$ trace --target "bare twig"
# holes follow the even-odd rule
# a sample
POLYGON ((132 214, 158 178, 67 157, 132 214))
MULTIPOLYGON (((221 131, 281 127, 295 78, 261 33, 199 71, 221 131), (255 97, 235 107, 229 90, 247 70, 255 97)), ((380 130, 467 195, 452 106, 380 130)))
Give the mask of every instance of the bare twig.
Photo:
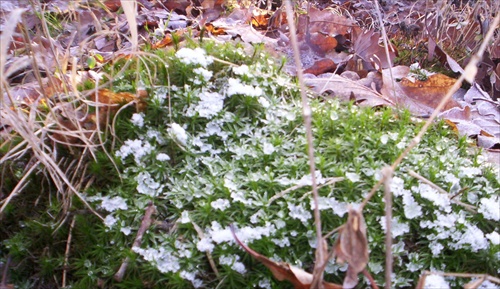
MULTIPOLYGON (((142 221, 132 246, 132 248, 140 246, 142 241, 143 236, 146 231, 150 226, 152 222, 152 216, 154 212, 155 214, 156 209, 153 203, 150 201, 146 210, 142 221)), ((114 278, 117 282, 121 282, 130 261, 130 257, 126 257, 116 274, 115 273, 114 278)))
POLYGON ((440 193, 447 195, 450 199, 453 202, 464 207, 468 211, 473 213, 477 213, 476 207, 469 204, 464 203, 459 200, 455 199, 446 191, 432 182, 426 178, 417 173, 410 169, 409 173, 410 175, 427 184, 436 190, 440 193))
POLYGON ((439 271, 434 272, 428 271, 423 271, 425 272, 421 275, 424 276, 432 275, 447 276, 451 277, 468 278, 483 278, 490 281, 495 283, 500 284, 500 278, 496 277, 486 274, 463 273, 443 272, 437 272, 439 271))
POLYGON ((385 275, 385 288, 390 289, 392 284, 391 279, 392 271, 393 267, 392 244, 392 227, 391 229, 392 221, 392 197, 391 186, 393 171, 390 166, 387 166, 382 169, 382 173, 384 180, 384 187, 385 209, 385 217, 386 229, 385 242, 386 252, 385 275))
POLYGON ((311 284, 311 288, 322 288, 323 273, 318 269, 322 268, 327 256, 324 256, 325 248, 323 248, 321 222, 318 201, 318 192, 315 174, 316 169, 315 168, 314 153, 312 129, 312 111, 309 105, 303 78, 303 74, 298 43, 291 1, 287 0, 285 3, 287 19, 290 32, 290 38, 293 49, 297 75, 299 81, 302 104, 304 123, 306 129, 309 163, 310 173, 311 173, 313 197, 315 206, 314 211, 314 217, 316 229, 316 238, 317 242, 316 253, 316 260, 313 275, 313 280, 311 284))
MULTIPOLYGON (((275 200, 280 198, 293 191, 309 185, 303 184, 298 184, 284 190, 270 198, 268 202, 268 206, 272 204, 275 200)), ((325 183, 321 185, 318 186, 318 189, 322 188, 322 187, 334 184, 339 181, 343 181, 345 179, 342 177, 330 177, 332 178, 327 178, 325 183)), ((310 191, 306 193, 298 200, 302 200, 307 196, 313 192, 311 191, 310 191)))
POLYGON ((63 268, 62 283, 61 287, 63 288, 66 287, 67 268, 68 264, 69 255, 71 246, 72 234, 73 229, 75 224, 75 216, 73 216, 70 226, 67 240, 64 258, 63 268))
MULTIPOLYGON (((449 90, 445 96, 438 105, 417 135, 413 139, 408 146, 394 162, 390 167, 395 170, 412 149, 419 143, 421 139, 445 105, 456 91, 461 87, 463 81, 466 80, 472 83, 477 72, 477 66, 484 53, 485 50, 494 32, 500 21, 500 15, 497 15, 494 19, 492 24, 481 45, 477 54, 473 55, 469 63, 464 70, 464 72, 449 90)), ((382 178, 373 188, 360 206, 360 211, 364 207, 377 191, 383 183, 382 178)))

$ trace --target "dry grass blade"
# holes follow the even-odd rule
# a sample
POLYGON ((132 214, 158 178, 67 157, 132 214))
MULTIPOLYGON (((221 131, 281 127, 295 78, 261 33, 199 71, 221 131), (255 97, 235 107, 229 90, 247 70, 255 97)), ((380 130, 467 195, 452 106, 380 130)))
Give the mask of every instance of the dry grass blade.
POLYGON ((136 17, 137 7, 137 1, 135 0, 132 1, 128 0, 120 0, 123 9, 128 22, 129 30, 131 34, 131 37, 132 51, 137 51, 138 45, 138 33, 136 17))
POLYGON ((294 20, 292 5, 290 0, 286 0, 285 3, 287 19, 290 32, 290 37, 293 49, 296 68, 298 80, 299 80, 303 114, 306 131, 307 143, 308 150, 309 166, 311 177, 314 206, 314 217, 316 229, 316 239, 318 240, 316 251, 316 260, 313 275, 312 288, 320 288, 323 280, 323 273, 320 268, 324 268, 327 256, 325 256, 326 248, 323 247, 323 242, 318 241, 322 240, 322 232, 319 208, 317 183, 315 175, 316 167, 315 168, 314 150, 312 128, 312 111, 309 105, 305 87, 299 48, 294 20))
POLYGON ((385 216, 386 230, 385 241, 386 253, 385 276, 385 288, 390 289, 392 284, 391 279, 393 267, 392 246, 392 231, 391 227, 392 223, 392 199, 391 184, 393 171, 391 167, 387 166, 382 169, 382 173, 384 180, 384 186, 385 194, 384 192, 385 204, 385 216))

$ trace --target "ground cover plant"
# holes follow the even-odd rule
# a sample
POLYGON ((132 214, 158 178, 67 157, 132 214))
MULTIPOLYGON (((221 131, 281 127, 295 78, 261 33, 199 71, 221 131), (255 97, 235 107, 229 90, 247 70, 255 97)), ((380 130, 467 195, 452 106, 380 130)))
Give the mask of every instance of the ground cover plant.
MULTIPOLYGON (((153 88, 144 111, 123 112, 116 123, 117 147, 112 153, 121 170, 115 174, 105 157, 93 165, 97 185, 89 188, 84 198, 102 214, 104 222, 92 215, 75 215, 72 246, 69 262, 72 288, 83 288, 102 283, 104 287, 138 286, 178 288, 233 288, 237 287, 284 288, 288 285, 276 281, 265 267, 252 259, 236 244, 228 227, 233 224, 240 239, 253 249, 271 258, 307 269, 313 265, 315 237, 311 211, 312 203, 304 133, 296 83, 278 70, 280 66, 256 50, 250 53, 242 48, 204 43, 202 49, 193 43, 167 55, 169 87, 161 85, 153 88), (139 246, 132 246, 145 211, 151 202, 156 208, 153 224, 145 233, 139 246), (117 268, 126 256, 134 260, 123 282, 112 281, 117 268), (221 63, 218 58, 235 64, 221 63)), ((466 138, 457 138, 444 123, 438 123, 403 163, 394 178, 393 247, 395 262, 393 287, 413 287, 424 270, 498 274, 499 251, 498 236, 498 182, 493 172, 483 166, 479 152, 470 152, 466 138), (411 176, 409 170, 416 171, 456 197, 452 198, 411 176), (473 206, 474 212, 467 211, 457 200, 473 206)), ((359 204, 380 176, 380 168, 398 156, 421 125, 407 112, 398 113, 389 109, 364 109, 330 99, 319 99, 312 101, 318 182, 320 186, 320 208, 325 232, 344 224, 348 206, 359 204)), ((370 254, 369 268, 379 285, 383 284, 384 257, 383 200, 377 195, 365 208, 370 254)), ((22 230, 3 241, 3 249, 9 251, 13 258, 22 260, 35 244, 22 242, 33 234, 33 226, 43 229, 39 221, 28 221, 22 230)), ((340 284, 346 267, 331 260, 326 267, 325 279, 340 284)), ((61 270, 62 251, 45 257, 47 273, 61 270)), ((446 280, 453 286, 464 284, 466 279, 446 280)))
MULTIPOLYGON (((2 192, 12 192, 1 202, 2 234, 0 259, 4 269, 1 286, 48 288, 293 288, 291 283, 276 280, 270 270, 240 247, 231 231, 247 246, 264 256, 312 272, 315 262, 316 237, 306 139, 297 81, 283 72, 286 62, 271 57, 258 45, 224 43, 187 36, 182 43, 175 39, 173 47, 163 50, 145 46, 143 52, 123 56, 104 65, 70 93, 3 112, 15 131, 2 140, 2 192), (81 118, 80 128, 67 124, 73 116, 81 118), (77 89, 91 91, 89 100, 78 96, 77 89), (120 93, 98 89, 102 83, 120 93), (124 104, 119 110, 115 102, 124 104)), ((435 272, 488 273, 492 281, 500 274, 499 187, 498 172, 488 166, 480 151, 472 148, 473 140, 457 136, 444 121, 435 123, 395 172, 391 188, 394 196, 392 227, 394 267, 390 286, 394 288, 414 288, 421 275, 428 274, 424 288, 462 287, 472 279, 452 274, 444 278, 435 272)), ((324 235, 346 223, 349 208, 358 208, 381 175, 381 169, 395 160, 424 124, 408 111, 385 108, 361 108, 326 95, 310 93, 317 182, 319 186, 319 205, 324 235)), ((385 256, 385 204, 380 190, 363 208, 370 254, 367 268, 379 286, 384 286, 385 256)), ((324 279, 341 285, 349 266, 332 259, 326 265, 324 279)), ((496 288, 494 284, 475 275, 477 288, 496 288)), ((367 279, 360 275, 359 288, 369 287, 367 279)), ((326 239, 330 248, 335 242, 338 232, 326 239)))

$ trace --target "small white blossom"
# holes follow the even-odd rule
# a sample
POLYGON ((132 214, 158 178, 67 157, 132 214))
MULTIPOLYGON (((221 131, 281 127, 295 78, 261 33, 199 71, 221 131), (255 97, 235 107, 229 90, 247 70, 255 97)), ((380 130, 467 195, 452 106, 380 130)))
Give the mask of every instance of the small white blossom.
POLYGON ((122 227, 120 230, 123 234, 127 236, 130 235, 131 231, 131 227, 122 227))
MULTIPOLYGON (((400 223, 399 221, 399 217, 393 217, 391 223, 391 229, 392 237, 394 238, 405 234, 409 232, 409 225, 405 223, 400 223)), ((383 217, 380 217, 380 223, 385 233, 386 231, 386 220, 385 216, 381 216, 383 217)))
POLYGON ((425 280, 424 289, 449 289, 450 287, 448 283, 443 277, 439 275, 432 274, 427 276, 426 276, 425 280))
POLYGON ((385 134, 381 136, 380 140, 382 144, 387 144, 387 142, 389 138, 389 136, 385 134))
POLYGON ((240 65, 242 66, 234 67, 232 68, 233 72, 237 75, 250 75, 249 71, 249 67, 246 65, 240 65))
POLYGON ((230 78, 228 79, 228 83, 227 94, 230 96, 239 94, 241 95, 245 95, 253 97, 257 97, 262 95, 263 93, 262 89, 259 87, 255 87, 251 85, 244 84, 238 79, 230 78))
POLYGON ((193 116, 194 111, 198 113, 200 117, 211 118, 219 113, 223 109, 224 101, 224 96, 216 92, 208 92, 204 91, 199 94, 200 100, 196 106, 188 111, 188 115, 193 116))
POLYGON ((124 144, 116 154, 119 157, 123 160, 130 155, 133 155, 135 160, 136 164, 140 164, 141 162, 141 158, 149 153, 152 149, 151 145, 147 142, 144 142, 138 139, 134 140, 126 140, 124 144))
POLYGON ((162 162, 165 161, 169 161, 170 159, 170 158, 167 154, 163 153, 159 153, 156 157, 157 160, 162 162))
POLYGON ((493 245, 499 245, 500 243, 500 234, 494 231, 493 232, 485 235, 490 241, 493 245))
POLYGON ((105 217, 104 224, 109 228, 111 228, 116 224, 117 220, 114 216, 110 215, 109 215, 105 217))
POLYGON ((126 201, 122 198, 117 196, 117 197, 110 198, 107 196, 103 197, 102 196, 102 200, 101 207, 109 212, 112 212, 119 209, 123 210, 127 210, 128 208, 126 201))
POLYGON ((481 173, 482 173, 480 168, 468 167, 462 167, 460 168, 459 177, 466 177, 471 178, 477 175, 481 175, 481 173))
POLYGON ((312 218, 312 216, 310 212, 303 208, 301 204, 295 205, 291 203, 288 203, 288 208, 290 211, 289 216, 292 218, 300 220, 303 223, 307 223, 308 220, 312 218))
POLYGON ((346 178, 352 182, 358 182, 360 180, 360 176, 358 174, 354 173, 346 173, 346 178))
POLYGON ((214 201, 211 202, 211 206, 215 209, 217 209, 223 211, 226 209, 230 206, 230 202, 226 199, 216 199, 218 200, 214 201))
POLYGON ((201 67, 197 68, 192 71, 197 74, 201 77, 201 80, 205 81, 209 81, 213 75, 213 72, 201 67))
POLYGON ((176 52, 175 56, 182 62, 189 65, 190 64, 198 64, 203 67, 207 67, 209 64, 213 63, 213 57, 209 56, 207 56, 205 51, 201 48, 189 49, 191 48, 182 48, 176 52))
POLYGON ((263 145, 263 150, 264 154, 268 155, 272 154, 275 150, 275 148, 272 143, 265 142, 263 145))
POLYGON ((259 102, 262 106, 262 107, 266 108, 270 107, 270 103, 267 99, 263 97, 259 97, 258 102, 259 100, 259 102))
POLYGON ((202 252, 212 252, 214 248, 215 247, 210 238, 202 238, 197 244, 197 249, 202 252))
POLYGON ((500 219, 500 198, 490 197, 492 198, 483 198, 480 200, 480 204, 478 210, 478 212, 483 214, 486 219, 494 220, 495 221, 499 221, 500 219))
POLYGON ((168 130, 179 143, 185 146, 187 141, 187 136, 186 132, 180 125, 176 123, 172 123, 171 126, 168 130))
POLYGON ((191 220, 189 216, 189 212, 187 211, 183 211, 181 214, 180 223, 184 223, 183 224, 191 222, 191 220))
POLYGON ((139 127, 143 127, 144 125, 144 114, 142 113, 134 113, 132 116, 131 121, 135 126, 139 127))

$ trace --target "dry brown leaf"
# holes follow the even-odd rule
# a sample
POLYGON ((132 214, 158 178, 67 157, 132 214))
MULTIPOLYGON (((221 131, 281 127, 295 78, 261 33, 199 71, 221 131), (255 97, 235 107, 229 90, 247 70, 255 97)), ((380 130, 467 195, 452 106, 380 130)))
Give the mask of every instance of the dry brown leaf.
POLYGON ((358 282, 358 274, 364 271, 369 260, 368 245, 366 233, 366 225, 362 213, 357 210, 350 208, 348 214, 348 219, 346 224, 340 231, 336 242, 334 246, 334 250, 337 257, 337 261, 341 263, 347 262, 349 266, 343 284, 343 288, 354 288, 358 282))
MULTIPOLYGON (((430 75, 426 81, 418 81, 420 80, 411 81, 408 77, 410 70, 408 66, 397 66, 390 69, 386 69, 382 70, 383 85, 381 93, 398 105, 409 109, 413 114, 420 115, 430 115, 454 83, 453 79, 440 74, 430 75)), ((460 106, 455 100, 450 99, 444 107, 445 110, 460 106)))
MULTIPOLYGON (((231 231, 237 243, 248 253, 253 257, 259 261, 268 268, 272 272, 274 277, 280 281, 286 280, 292 283, 295 289, 310 289, 313 278, 313 275, 301 269, 288 264, 283 262, 275 262, 260 254, 250 248, 238 239, 233 226, 231 226, 231 231)), ((340 285, 323 281, 322 285, 324 289, 342 289, 342 286, 340 285)))
POLYGON ((356 55, 363 60, 363 65, 365 70, 371 70, 377 67, 382 69, 391 67, 394 59, 397 55, 396 51, 394 46, 390 45, 389 50, 389 54, 390 60, 387 59, 385 49, 383 45, 379 45, 380 33, 373 30, 364 31, 359 27, 354 27, 352 31, 353 46, 353 50, 356 55))
POLYGON ((315 78, 305 79, 305 84, 313 88, 314 91, 320 94, 327 92, 333 97, 337 97, 344 101, 350 101, 353 96, 357 103, 363 106, 375 107, 376 106, 393 106, 394 104, 391 100, 387 99, 373 88, 376 84, 375 74, 371 74, 372 78, 371 79, 365 78, 355 81, 336 75, 331 75, 315 78))
POLYGON ((304 73, 310 73, 316 75, 316 76, 327 72, 332 72, 336 70, 337 66, 332 60, 328 58, 324 58, 315 62, 312 66, 304 70, 304 73))

